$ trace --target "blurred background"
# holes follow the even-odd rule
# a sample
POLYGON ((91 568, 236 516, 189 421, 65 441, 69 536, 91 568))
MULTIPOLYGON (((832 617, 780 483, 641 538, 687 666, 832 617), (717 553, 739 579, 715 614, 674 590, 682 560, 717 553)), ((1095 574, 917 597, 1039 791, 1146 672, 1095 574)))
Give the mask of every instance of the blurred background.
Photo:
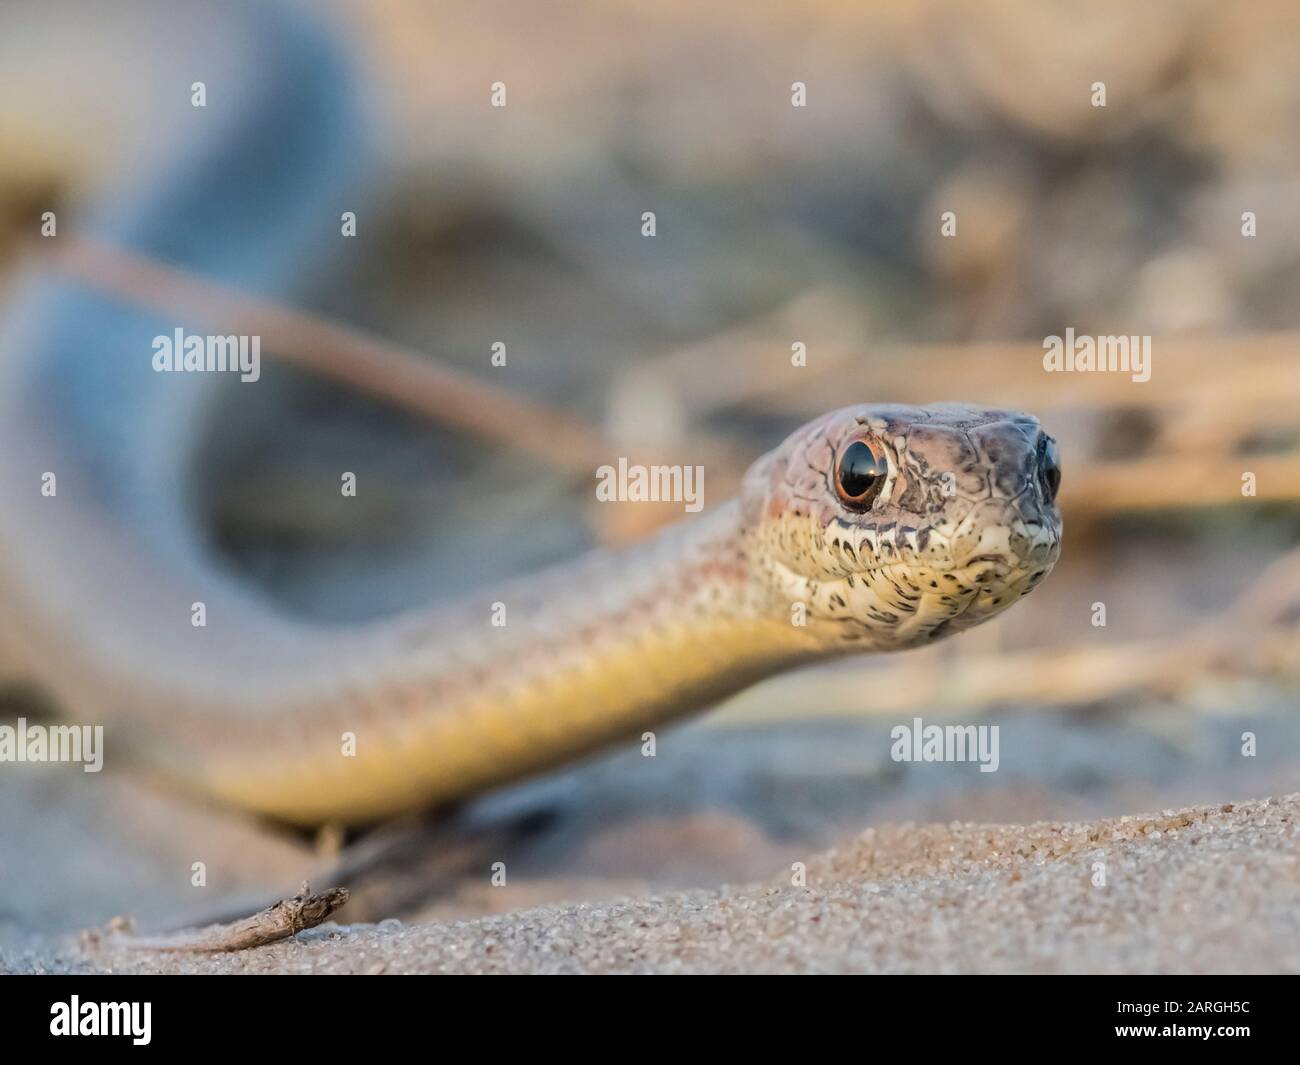
MULTIPOLYGON (((1294 791, 1300 763, 1300 560, 1300 242, 1300 9, 1290 3, 738 3, 337 2, 312 5, 356 53, 381 157, 351 240, 298 307, 565 418, 610 455, 706 464, 706 501, 720 502, 748 463, 809 417, 845 403, 963 401, 1030 409, 1061 442, 1066 543, 1059 569, 1024 605, 958 641, 884 660, 854 660, 773 680, 706 719, 662 736, 655 760, 630 749, 492 798, 391 853, 369 838, 311 840, 159 793, 110 767, 103 782, 64 769, 0 776, 0 921, 11 930, 80 928, 126 910, 158 922, 195 910, 189 863, 206 856, 213 908, 291 886, 347 843, 371 856, 345 919, 464 915, 528 904, 766 877, 867 825, 903 821, 1077 819, 1294 791), (888 729, 914 716, 1001 726, 1001 768, 890 762, 888 729), (1043 339, 1070 327, 1079 334, 1152 336, 1152 375, 1044 373, 1043 339), (487 864, 508 860, 511 886, 488 890, 487 864), (507 107, 488 105, 493 82, 506 84, 507 107), (791 107, 792 83, 807 85, 807 107, 791 107), (507 366, 490 365, 492 343, 506 344, 507 366), (806 344, 807 366, 791 366, 792 344, 806 344), (642 236, 643 212, 656 214, 656 236, 642 236)), ((327 620, 376 617, 606 544, 632 541, 675 515, 644 505, 594 506, 594 467, 490 429, 475 433, 345 386, 268 353, 262 382, 223 417, 219 458, 196 491, 216 552, 291 611, 327 620), (336 491, 341 467, 368 486, 353 500, 336 491)), ((100 35, 50 5, 19 1, 0 12, 0 285, 33 252, 41 211, 75 212, 138 159, 158 81, 149 64, 121 64, 100 35)), ((147 34, 161 55, 176 31, 139 3, 118 33, 147 34)), ((6 718, 42 710, 16 695, 0 705, 6 718)))

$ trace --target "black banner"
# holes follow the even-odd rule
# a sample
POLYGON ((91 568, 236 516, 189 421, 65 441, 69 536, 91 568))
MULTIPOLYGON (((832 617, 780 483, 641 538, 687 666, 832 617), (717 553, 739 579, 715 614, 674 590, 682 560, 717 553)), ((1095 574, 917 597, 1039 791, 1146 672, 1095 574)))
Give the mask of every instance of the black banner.
POLYGON ((647 1026, 669 1037, 710 1032, 727 1043, 788 1030, 791 1049, 829 1039, 874 1054, 886 1042, 903 1049, 1020 1047, 1054 1052, 1134 1044, 1206 1045, 1226 1054, 1246 1043, 1254 1050, 1292 1046, 1296 1032, 1294 986, 1287 977, 870 977, 828 994, 823 986, 795 980, 747 981, 718 996, 701 996, 695 984, 661 979, 584 981, 580 988, 558 980, 496 980, 489 985, 463 978, 155 977, 51 976, 0 980, 5 1050, 48 1051, 60 1043, 122 1046, 131 1050, 242 1049, 372 1053, 392 1040, 415 1037, 462 1042, 469 1032, 481 1032, 491 1050, 502 1040, 539 1051, 554 1050, 557 1036, 580 1046, 590 1038, 607 1052, 619 1052, 604 1033, 612 1025, 645 1035, 647 1026))

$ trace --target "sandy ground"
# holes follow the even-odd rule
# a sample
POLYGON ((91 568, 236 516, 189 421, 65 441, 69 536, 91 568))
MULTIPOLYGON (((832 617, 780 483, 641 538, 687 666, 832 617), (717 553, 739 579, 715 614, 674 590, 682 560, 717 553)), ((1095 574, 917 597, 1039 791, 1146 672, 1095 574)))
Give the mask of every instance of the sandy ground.
POLYGON ((782 880, 739 889, 526 910, 512 914, 451 923, 322 926, 288 942, 234 955, 189 956, 107 949, 85 953, 67 949, 42 960, 11 953, 10 968, 126 972, 229 973, 285 972, 318 973, 979 972, 1229 972, 1300 971, 1300 794, 1281 798, 1081 823, 1005 826, 956 824, 878 828, 807 863, 805 886, 782 880))
POLYGON ((237 972, 1107 971, 1111 972, 1300 971, 1300 857, 1296 834, 1298 797, 1238 802, 1293 791, 1300 762, 1300 723, 1293 694, 1230 691, 1215 705, 1143 704, 1122 713, 1003 712, 987 719, 1001 728, 1002 767, 987 775, 968 764, 901 765, 889 759, 888 721, 797 721, 755 728, 702 723, 664 733, 656 759, 625 749, 504 793, 430 825, 398 861, 350 877, 325 877, 312 840, 180 799, 120 770, 88 775, 55 765, 0 774, 0 971, 237 972), (213 957, 80 949, 78 933, 127 914, 145 934, 253 911, 296 888, 305 876, 319 889, 342 884, 354 891, 338 922, 256 951, 213 957), (1258 755, 1241 757, 1241 735, 1258 736, 1258 755), (491 884, 490 869, 499 860, 509 870, 505 886, 491 884), (202 888, 192 882, 195 861, 207 871, 202 888), (1139 810, 1165 810, 1157 816, 1118 817, 1139 810))

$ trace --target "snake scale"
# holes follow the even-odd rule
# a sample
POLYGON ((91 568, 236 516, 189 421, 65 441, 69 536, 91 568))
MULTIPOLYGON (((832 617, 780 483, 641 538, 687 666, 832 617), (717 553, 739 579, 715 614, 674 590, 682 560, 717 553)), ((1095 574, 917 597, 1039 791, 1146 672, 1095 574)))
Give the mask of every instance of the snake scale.
MULTIPOLYGON (((912 648, 976 625, 1008 608, 1049 573, 1060 549, 1056 446, 1029 414, 955 406, 851 406, 807 424, 751 466, 738 499, 710 507, 642 544, 591 554, 538 575, 412 614, 351 626, 318 626, 279 614, 214 561, 192 512, 193 444, 226 388, 255 387, 215 374, 155 374, 149 340, 185 324, 137 311, 34 266, 9 287, 0 326, 0 678, 39 685, 75 721, 105 723, 111 749, 138 755, 186 786, 220 800, 290 822, 360 821, 485 790, 705 707, 771 674, 836 655, 912 648), (508 624, 489 624, 491 603, 506 603, 508 624), (205 604, 206 626, 192 625, 193 603, 205 604), (43 477, 53 472, 58 492, 42 493, 43 477)), ((290 7, 220 4, 220 40, 204 58, 214 101, 199 124, 184 92, 175 93, 174 136, 155 138, 168 149, 75 220, 95 237, 272 298, 291 299, 310 264, 328 260, 340 213, 354 203, 366 126, 347 65, 332 39, 290 7)), ((190 7, 195 41, 218 5, 190 7)))

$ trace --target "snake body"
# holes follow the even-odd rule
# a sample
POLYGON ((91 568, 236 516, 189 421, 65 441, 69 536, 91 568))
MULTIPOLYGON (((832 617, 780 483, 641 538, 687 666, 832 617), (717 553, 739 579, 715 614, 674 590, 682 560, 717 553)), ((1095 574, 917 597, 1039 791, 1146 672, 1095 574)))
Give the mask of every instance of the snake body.
MULTIPOLYGON (((11 288, 0 329, 0 661, 12 677, 43 687, 76 720, 107 725, 110 749, 140 755, 191 789, 293 823, 359 821, 484 790, 697 710, 778 671, 841 654, 907 649, 959 631, 1002 612, 1046 576, 1058 556, 1060 529, 1047 436, 1029 414, 962 407, 852 406, 800 428, 750 469, 740 495, 630 548, 597 552, 543 573, 424 611, 358 626, 322 627, 280 615, 229 575, 211 558, 189 508, 193 439, 225 387, 250 387, 211 374, 154 374, 149 340, 181 326, 127 308, 35 269, 11 288), (846 502, 837 478, 853 443, 868 444, 881 469, 868 507, 846 502), (193 625, 193 604, 204 604, 206 625, 193 625), (57 477, 56 494, 42 493, 48 472, 57 477)), ((265 294, 288 298, 303 265, 324 256, 353 184, 362 117, 349 99, 347 69, 329 39, 289 11, 252 3, 230 6, 248 35, 238 63, 215 71, 241 83, 240 96, 150 189, 103 203, 85 226, 120 245, 265 294)))

